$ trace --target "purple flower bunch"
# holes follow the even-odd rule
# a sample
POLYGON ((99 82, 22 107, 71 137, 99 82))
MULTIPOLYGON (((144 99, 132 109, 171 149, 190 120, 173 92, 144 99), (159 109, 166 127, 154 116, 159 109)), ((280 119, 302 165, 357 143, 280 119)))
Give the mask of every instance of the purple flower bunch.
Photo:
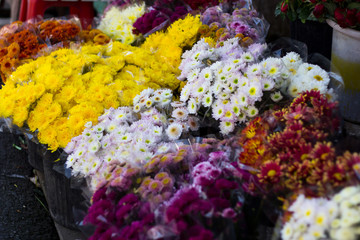
POLYGON ((239 219, 242 202, 238 201, 238 197, 240 193, 239 186, 236 179, 230 175, 231 171, 227 171, 219 165, 223 163, 229 162, 226 152, 214 152, 209 155, 210 161, 201 162, 194 166, 191 176, 193 179, 193 184, 178 190, 166 205, 164 223, 174 227, 172 231, 182 239, 214 239, 218 235, 222 233, 225 227, 239 219), (217 161, 221 159, 225 161, 217 161))
POLYGON ((215 31, 215 37, 217 40, 217 42, 223 42, 226 40, 234 37, 249 38, 254 42, 263 42, 266 36, 267 32, 269 26, 265 19, 260 16, 256 10, 250 10, 246 8, 237 9, 233 10, 231 14, 223 11, 220 7, 210 7, 201 15, 201 19, 204 24, 210 26, 204 35, 206 36, 210 34, 215 31))
POLYGON ((148 8, 148 12, 141 17, 137 19, 137 20, 133 25, 134 28, 133 33, 138 35, 139 33, 144 35, 149 34, 155 31, 163 29, 170 25, 170 24, 188 13, 189 13, 189 8, 180 1, 170 0, 156 0, 152 6, 148 8))
POLYGON ((239 175, 236 168, 231 165, 237 162, 231 149, 237 146, 234 137, 221 141, 214 139, 202 139, 201 143, 194 143, 190 145, 179 145, 178 150, 155 156, 143 169, 131 168, 120 168, 112 170, 111 183, 106 188, 102 188, 96 191, 92 199, 93 203, 84 221, 85 224, 89 223, 95 225, 96 231, 90 239, 158 239, 154 236, 165 237, 169 239, 214 239, 233 223, 240 219, 242 202, 240 202, 242 192, 239 186, 239 175))
POLYGON ((143 234, 154 224, 154 215, 151 211, 149 203, 143 201, 136 195, 132 193, 124 194, 125 193, 112 188, 100 188, 94 195, 92 199, 94 204, 89 208, 88 213, 84 220, 85 225, 86 224, 90 223, 96 226, 95 233, 88 240, 96 240, 101 239, 105 240, 110 239, 114 240, 137 239, 144 239, 147 237, 143 234))

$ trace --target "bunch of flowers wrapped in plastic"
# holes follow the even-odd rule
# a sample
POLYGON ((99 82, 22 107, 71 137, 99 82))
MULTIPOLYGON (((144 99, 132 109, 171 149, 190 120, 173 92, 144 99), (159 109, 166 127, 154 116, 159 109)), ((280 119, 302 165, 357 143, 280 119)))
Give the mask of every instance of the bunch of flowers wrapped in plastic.
POLYGON ((140 4, 130 4, 124 5, 120 7, 116 6, 111 7, 105 14, 102 18, 98 27, 102 31, 109 36, 114 40, 121 41, 122 43, 129 44, 133 43, 136 39, 136 35, 133 34, 133 25, 136 20, 144 14, 145 10, 145 3, 140 4))
POLYGON ((239 157, 239 162, 255 169, 258 180, 250 184, 254 187, 259 187, 258 190, 272 191, 282 194, 289 190, 294 190, 303 188, 307 186, 315 186, 319 187, 319 194, 323 193, 328 185, 333 186, 341 186, 354 179, 355 175, 353 169, 357 168, 360 159, 356 153, 352 154, 348 152, 338 155, 329 138, 336 136, 339 126, 339 119, 337 113, 336 103, 328 101, 325 96, 316 91, 312 91, 301 94, 293 101, 289 107, 273 112, 267 112, 263 117, 259 117, 250 122, 246 128, 242 131, 242 137, 240 140, 243 150, 239 157))
POLYGON ((203 12, 207 7, 211 6, 215 6, 219 4, 224 5, 230 5, 234 2, 239 2, 230 0, 222 1, 215 0, 209 1, 200 0, 196 1, 190 0, 181 1, 169 0, 156 0, 148 7, 148 11, 141 17, 137 19, 133 26, 134 26, 134 34, 141 34, 145 36, 165 28, 175 21, 189 13, 193 11, 198 12, 203 12))
POLYGON ((221 46, 226 40, 231 38, 238 37, 241 42, 241 46, 247 46, 255 42, 264 42, 265 37, 267 33, 269 26, 265 19, 261 18, 255 10, 250 10, 244 7, 247 1, 239 1, 239 8, 234 9, 231 14, 227 13, 226 10, 222 10, 226 7, 221 8, 219 7, 213 7, 207 8, 205 12, 201 14, 201 18, 203 25, 199 32, 201 33, 201 37, 211 37, 217 42, 217 46, 221 46))
POLYGON ((10 25, 4 26, 0 31, 0 71, 2 80, 5 82, 6 78, 13 72, 20 63, 21 60, 34 57, 38 53, 40 49, 44 48, 47 45, 43 42, 39 41, 38 37, 32 25, 27 25, 20 22, 15 22, 10 25))
POLYGON ((359 207, 360 199, 360 190, 359 186, 350 186, 341 190, 341 191, 330 198, 319 198, 307 197, 302 194, 300 194, 287 210, 285 219, 286 221, 281 231, 281 236, 283 240, 298 239, 343 239, 354 240, 359 238, 359 226, 360 220, 359 215, 360 211, 359 207))
POLYGON ((155 54, 163 62, 172 67, 172 70, 175 76, 181 75, 180 74, 179 66, 181 62, 181 56, 184 50, 190 48, 195 44, 198 39, 198 30, 202 24, 200 20, 200 16, 198 14, 197 16, 187 15, 184 19, 180 19, 175 22, 168 27, 166 31, 161 31, 150 35, 140 47, 147 50, 155 54))
POLYGON ((182 72, 178 79, 188 81, 182 90, 180 97, 180 101, 185 103, 188 114, 198 114, 200 108, 210 108, 212 116, 215 120, 220 120, 220 129, 223 134, 229 134, 234 130, 237 123, 242 123, 257 115, 259 111, 259 103, 263 100, 264 103, 270 98, 275 102, 281 101, 282 97, 280 90, 284 93, 295 97, 299 92, 307 90, 316 89, 323 93, 328 92, 328 84, 330 80, 328 73, 316 65, 303 63, 299 55, 293 52, 291 52, 281 58, 267 58, 259 62, 259 59, 267 46, 260 44, 252 44, 247 49, 241 47, 237 38, 233 38, 224 42, 223 47, 212 48, 206 39, 202 39, 190 50, 185 52, 182 57, 183 58, 180 68, 182 72), (265 92, 269 92, 268 96, 263 96, 265 92))
POLYGON ((147 12, 142 16, 135 21, 133 25, 134 27, 134 33, 138 35, 141 34, 146 36, 156 31, 161 30, 165 28, 175 21, 189 13, 189 9, 185 6, 183 2, 179 1, 171 0, 157 0, 149 7, 147 12))
POLYGON ((69 155, 66 163, 67 167, 71 167, 73 175, 89 176, 91 189, 95 190, 107 184, 114 186, 125 186, 119 175, 124 169, 131 168, 138 168, 143 166, 152 158, 154 154, 162 154, 175 149, 175 144, 170 141, 175 140, 179 138, 183 130, 181 124, 178 129, 175 123, 168 123, 166 115, 161 113, 162 109, 170 108, 172 93, 170 89, 160 89, 155 91, 152 89, 146 89, 139 95, 135 97, 134 103, 136 103, 133 111, 131 107, 122 107, 115 109, 109 109, 103 115, 99 117, 99 124, 92 126, 91 122, 87 123, 82 135, 75 137, 67 146, 65 150, 69 155))
POLYGON ((236 230, 230 227, 241 219, 242 193, 238 183, 239 178, 237 169, 232 165, 231 152, 231 140, 220 142, 214 139, 204 139, 203 143, 180 146, 178 150, 159 156, 161 160, 156 163, 149 163, 146 167, 145 173, 140 171, 135 176, 123 177, 128 179, 126 189, 117 187, 100 188, 93 196, 93 204, 84 220, 85 223, 90 223, 96 226, 95 234, 89 239, 98 239, 102 237, 109 236, 121 238, 125 236, 135 239, 155 239, 165 237, 169 239, 215 239, 221 236, 233 236, 237 234, 236 230), (151 170, 148 168, 152 164, 151 170))

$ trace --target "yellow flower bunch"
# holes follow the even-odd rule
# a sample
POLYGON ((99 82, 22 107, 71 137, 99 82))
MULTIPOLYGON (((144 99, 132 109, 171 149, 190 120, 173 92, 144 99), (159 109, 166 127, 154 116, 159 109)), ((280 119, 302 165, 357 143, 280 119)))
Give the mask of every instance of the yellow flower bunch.
POLYGON ((165 32, 158 32, 150 35, 145 41, 141 48, 148 50, 154 53, 157 58, 163 62, 165 61, 172 70, 175 75, 179 75, 180 71, 178 68, 181 62, 181 57, 183 50, 187 48, 191 48, 193 44, 197 41, 198 35, 198 30, 202 25, 199 14, 196 16, 188 15, 183 19, 178 20, 172 24, 170 26, 165 32))

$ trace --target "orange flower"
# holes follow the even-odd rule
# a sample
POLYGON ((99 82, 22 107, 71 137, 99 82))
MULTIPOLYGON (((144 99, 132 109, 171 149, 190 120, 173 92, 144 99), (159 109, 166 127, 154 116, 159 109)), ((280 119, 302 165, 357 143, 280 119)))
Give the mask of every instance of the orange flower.
POLYGON ((8 49, 7 48, 4 48, 0 49, 0 59, 8 54, 8 49))
POLYGON ((16 60, 8 57, 4 57, 1 62, 1 66, 0 68, 1 72, 3 72, 5 74, 9 74, 14 70, 16 62, 17 62, 16 60))
POLYGON ((94 43, 101 44, 101 45, 104 44, 108 43, 110 40, 110 38, 106 35, 103 33, 101 33, 97 35, 94 38, 94 43))
POLYGON ((12 43, 8 48, 8 53, 9 57, 14 58, 18 57, 18 56, 20 52, 20 47, 18 43, 16 42, 12 43))

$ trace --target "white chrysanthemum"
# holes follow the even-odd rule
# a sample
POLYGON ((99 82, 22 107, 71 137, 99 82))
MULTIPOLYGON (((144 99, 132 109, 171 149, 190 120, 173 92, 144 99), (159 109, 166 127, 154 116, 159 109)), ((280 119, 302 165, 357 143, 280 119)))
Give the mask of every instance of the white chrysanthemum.
POLYGON ((216 81, 214 85, 211 87, 211 91, 216 95, 218 95, 222 90, 222 84, 218 81, 216 81))
POLYGON ((75 154, 70 154, 67 158, 66 163, 66 167, 69 168, 73 166, 73 165, 76 161, 76 159, 75 154))
POLYGON ((170 124, 166 130, 166 133, 170 140, 175 140, 179 139, 180 135, 181 137, 182 131, 182 125, 176 122, 175 122, 171 124, 170 124))
POLYGON ((317 65, 306 63, 302 63, 304 64, 301 64, 297 70, 297 74, 300 75, 305 75, 310 71, 313 69, 318 67, 317 65))
POLYGON ((254 106, 249 106, 246 111, 247 116, 251 117, 250 118, 254 117, 258 115, 258 109, 254 106))
POLYGON ((281 231, 281 237, 283 240, 287 240, 291 239, 291 238, 293 234, 293 227, 291 223, 289 222, 287 222, 284 226, 281 231))
POLYGON ((278 102, 283 99, 283 97, 280 91, 279 91, 272 93, 270 96, 270 98, 273 100, 271 101, 278 102))
POLYGON ((248 100, 248 96, 244 93, 240 91, 240 92, 237 93, 237 95, 239 102, 238 104, 241 106, 247 106, 249 104, 248 100))
POLYGON ((246 119, 246 114, 244 112, 240 112, 238 116, 238 122, 241 123, 245 122, 247 118, 246 119))
POLYGON ((299 54, 294 52, 289 52, 281 59, 287 69, 296 69, 302 64, 302 60, 299 54))
POLYGON ((218 98, 222 100, 226 100, 230 98, 231 94, 230 96, 229 92, 223 91, 218 94, 217 95, 218 98))
POLYGON ((261 85, 259 83, 255 82, 251 82, 248 89, 248 93, 249 97, 253 99, 258 100, 258 98, 262 96, 262 92, 261 85))
POLYGON ((313 81, 315 82, 308 82, 303 85, 304 87, 303 91, 308 90, 312 90, 310 89, 316 90, 323 94, 326 93, 327 89, 327 85, 325 85, 321 82, 317 82, 313 81))
POLYGON ((171 104, 172 107, 174 108, 183 107, 187 105, 183 102, 179 101, 172 101, 171 104))
POLYGON ((232 103, 231 106, 231 110, 235 115, 236 116, 238 117, 241 112, 240 107, 239 108, 238 104, 236 104, 232 103))
POLYGON ((357 238, 357 232, 354 228, 350 227, 351 228, 340 228, 336 230, 332 231, 331 232, 331 236, 330 234, 331 239, 351 240, 356 240, 357 238))
POLYGON ((307 73, 307 76, 313 81, 322 82, 326 87, 330 81, 330 78, 327 72, 324 70, 317 66, 315 67, 307 73))
POLYGON ((295 97, 301 92, 301 85, 297 82, 294 82, 290 83, 290 84, 287 91, 290 96, 295 97))
POLYGON ((162 94, 161 94, 163 98, 166 98, 171 99, 173 95, 172 91, 169 89, 163 89, 162 94))
POLYGON ((87 128, 91 128, 92 126, 92 122, 90 121, 88 122, 84 125, 86 129, 87 128))
POLYGON ((309 229, 308 230, 308 234, 316 239, 320 239, 325 237, 325 229, 326 228, 315 225, 311 225, 309 229))
POLYGON ((162 95, 155 95, 151 97, 151 99, 154 103, 158 103, 162 101, 163 99, 162 95))
POLYGON ((199 122, 197 117, 189 117, 188 120, 188 126, 189 126, 191 131, 197 131, 199 128, 199 122))
POLYGON ((189 99, 192 87, 192 84, 191 86, 188 82, 188 84, 186 84, 183 88, 181 92, 180 99, 180 101, 185 102, 189 99))
POLYGON ((271 79, 265 79, 262 84, 263 86, 263 90, 265 91, 269 91, 273 89, 275 85, 275 82, 271 79))
POLYGON ((219 105, 214 107, 213 107, 212 111, 212 115, 214 119, 219 120, 222 116, 223 118, 224 112, 224 107, 223 105, 219 105))
POLYGON ((302 207, 299 212, 296 212, 294 216, 296 216, 300 218, 303 218, 306 222, 311 224, 313 223, 316 210, 317 206, 317 199, 306 199, 304 202, 302 207))
POLYGON ((100 132, 99 133, 104 131, 105 127, 103 124, 99 124, 94 127, 94 128, 96 132, 100 132))
POLYGON ((188 112, 186 108, 178 108, 174 109, 172 113, 172 117, 176 119, 181 121, 186 119, 188 116, 188 112))
POLYGON ((126 133, 118 137, 118 140, 121 142, 128 142, 132 140, 132 137, 130 133, 126 133))
POLYGON ((235 127, 235 126, 234 122, 226 121, 221 121, 220 124, 220 131, 223 135, 227 135, 233 131, 235 127))
POLYGON ((153 102, 151 98, 148 98, 145 103, 145 105, 148 109, 149 108, 153 106, 153 102))
POLYGON ((229 81, 232 86, 237 87, 239 86, 240 82, 240 76, 237 74, 236 74, 232 76, 229 81))
POLYGON ((171 99, 167 98, 163 98, 160 104, 162 108, 163 107, 166 107, 170 105, 171 101, 171 99))
POLYGON ((153 126, 151 130, 154 135, 159 137, 162 136, 163 128, 162 126, 153 126))
POLYGON ((195 114, 197 112, 198 106, 196 100, 193 98, 189 99, 189 100, 187 108, 189 113, 191 114, 195 114))
POLYGON ((135 106, 134 104, 133 110, 135 113, 139 112, 141 109, 142 108, 140 104, 136 104, 135 106))
POLYGON ((202 70, 200 74, 207 82, 211 82, 213 78, 212 70, 210 68, 206 68, 202 70))
POLYGON ((117 129, 117 125, 115 121, 113 121, 108 125, 106 127, 106 131, 110 133, 117 129))
POLYGON ((306 197, 302 194, 301 193, 289 208, 289 211, 294 212, 295 212, 299 211, 306 198, 304 198, 306 197))
POLYGON ((229 74, 235 71, 236 69, 236 65, 234 63, 230 62, 231 63, 226 63, 223 68, 224 69, 224 73, 227 74, 229 74))
POLYGON ((199 97, 201 98, 208 90, 210 86, 210 83, 206 81, 202 82, 197 82, 197 84, 195 84, 194 88, 192 93, 194 97, 199 97))
POLYGON ((205 94, 202 100, 202 105, 206 107, 210 107, 211 106, 213 102, 213 98, 211 93, 207 93, 209 94, 205 94))
POLYGON ((227 112, 226 110, 223 116, 221 119, 223 121, 234 121, 238 118, 237 117, 231 110, 227 110, 227 112))
POLYGON ((74 153, 74 157, 78 159, 79 158, 83 157, 83 156, 87 151, 87 149, 85 148, 77 148, 74 153))
POLYGON ((169 152, 171 149, 172 151, 172 148, 170 144, 168 143, 164 143, 162 144, 157 147, 156 154, 163 154, 169 152))
POLYGON ((154 89, 150 88, 146 88, 148 89, 145 89, 139 93, 141 94, 137 95, 139 96, 139 100, 144 97, 147 98, 152 94, 154 93, 154 89))
POLYGON ((91 143, 88 148, 90 150, 88 151, 94 153, 96 152, 100 149, 101 145, 98 141, 95 141, 91 143))
POLYGON ((328 214, 328 210, 327 212, 326 204, 325 206, 321 207, 318 208, 315 215, 314 220, 314 224, 322 228, 326 228, 328 227, 330 223, 329 220, 330 220, 328 214))
POLYGON ((261 74, 262 68, 260 64, 254 64, 250 66, 249 66, 246 72, 247 75, 249 76, 253 75, 257 75, 261 74))
POLYGON ((339 203, 346 199, 347 199, 352 196, 359 192, 360 192, 360 188, 356 186, 349 186, 351 187, 347 187, 342 190, 332 198, 336 201, 335 202, 339 203))
POLYGON ((156 142, 156 140, 154 136, 150 134, 145 134, 147 135, 143 135, 143 141, 147 146, 151 146, 155 144, 156 142))

